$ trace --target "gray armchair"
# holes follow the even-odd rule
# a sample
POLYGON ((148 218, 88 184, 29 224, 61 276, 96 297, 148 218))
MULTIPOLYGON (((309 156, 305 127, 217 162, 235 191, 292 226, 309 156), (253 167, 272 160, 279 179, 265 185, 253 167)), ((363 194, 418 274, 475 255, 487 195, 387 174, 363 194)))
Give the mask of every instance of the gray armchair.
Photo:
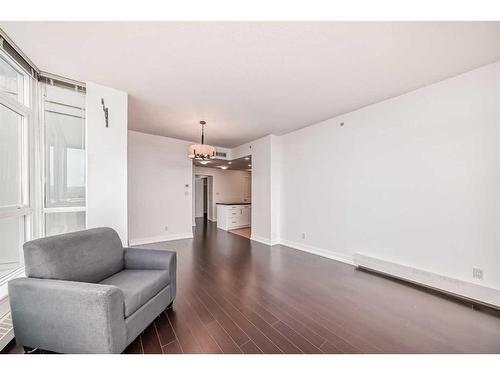
POLYGON ((43 349, 61 353, 120 353, 164 310, 171 307, 176 294, 176 253, 168 251, 123 248, 116 232, 109 228, 97 228, 83 231, 48 237, 28 242, 24 246, 26 277, 12 280, 8 285, 14 331, 17 344, 26 347, 43 349))

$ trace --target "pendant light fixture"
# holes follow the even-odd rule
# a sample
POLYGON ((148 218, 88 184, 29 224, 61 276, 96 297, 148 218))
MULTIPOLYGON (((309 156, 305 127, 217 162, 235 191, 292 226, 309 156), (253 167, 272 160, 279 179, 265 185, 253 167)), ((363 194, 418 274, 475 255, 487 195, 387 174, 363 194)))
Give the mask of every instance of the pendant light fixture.
POLYGON ((204 144, 204 128, 207 122, 203 121, 199 121, 202 127, 201 144, 193 144, 188 147, 188 156, 190 159, 201 160, 207 160, 215 158, 216 154, 216 149, 212 146, 204 144))

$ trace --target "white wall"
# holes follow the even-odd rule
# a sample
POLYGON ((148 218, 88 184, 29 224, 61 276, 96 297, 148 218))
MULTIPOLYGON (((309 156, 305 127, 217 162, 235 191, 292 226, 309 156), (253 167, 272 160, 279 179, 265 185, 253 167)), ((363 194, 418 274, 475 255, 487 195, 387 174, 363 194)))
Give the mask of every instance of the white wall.
POLYGON ((201 167, 195 166, 194 171, 196 175, 213 176, 212 208, 213 216, 209 218, 212 220, 216 220, 217 216, 216 203, 227 202, 241 202, 245 201, 245 191, 246 193, 245 184, 249 183, 250 172, 245 171, 225 170, 214 168, 201 167))
POLYGON ((282 167, 281 163, 282 161, 282 142, 281 137, 277 137, 273 135, 270 138, 270 201, 271 206, 270 209, 270 243, 275 244, 279 243, 281 230, 281 211, 282 167))
POLYGON ((167 240, 192 237, 191 217, 192 213, 192 162, 187 156, 186 152, 189 142, 132 131, 129 131, 129 152, 128 156, 129 164, 129 239, 131 244, 149 243, 167 240))
POLYGON ((288 134, 281 137, 282 156, 281 197, 281 238, 283 242, 321 251, 348 262, 356 252, 443 275, 500 289, 500 240, 499 236, 500 172, 499 136, 500 116, 500 63, 496 63, 412 92, 288 134), (472 267, 484 269, 484 281, 472 279, 472 267))
POLYGON ((251 184, 252 196, 252 231, 251 238, 260 242, 272 245, 278 242, 279 238, 279 227, 280 185, 279 166, 280 144, 281 140, 272 134, 243 145, 237 147, 231 150, 231 158, 236 159, 245 156, 252 155, 252 180, 251 184))
POLYGON ((107 226, 117 231, 124 245, 127 245, 128 234, 127 225, 127 93, 90 82, 86 82, 86 224, 87 228, 107 226), (109 127, 106 129, 101 101, 103 97, 109 110, 109 127))

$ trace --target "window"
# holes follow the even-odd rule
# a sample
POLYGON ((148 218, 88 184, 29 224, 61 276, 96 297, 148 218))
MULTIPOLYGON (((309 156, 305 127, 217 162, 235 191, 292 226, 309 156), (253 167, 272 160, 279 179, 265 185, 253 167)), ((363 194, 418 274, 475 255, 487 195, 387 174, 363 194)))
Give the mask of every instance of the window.
POLYGON ((15 68, 13 64, 7 61, 7 57, 5 56, 2 58, 0 58, 0 92, 6 96, 11 98, 22 103, 25 103, 25 95, 24 83, 25 81, 24 76, 19 70, 15 68))
POLYGON ((0 207, 7 207, 16 208, 22 204, 22 152, 23 144, 22 139, 23 117, 12 109, 5 105, 0 104, 0 193, 0 207))
POLYGON ((33 111, 25 105, 29 86, 27 84, 30 78, 11 60, 0 50, 0 282, 18 269, 23 265, 22 244, 32 236, 31 229, 32 212, 30 208, 29 185, 29 159, 29 142, 28 135, 29 119, 32 115, 33 111))
POLYGON ((46 236, 84 229, 85 225, 85 120, 84 116, 85 110, 85 95, 76 91, 44 84, 43 88, 44 94, 44 182, 44 230, 46 236))
POLYGON ((29 73, 0 47, 0 288, 7 281, 23 272, 23 257, 22 246, 25 242, 34 238, 85 229, 85 95, 81 92, 83 88, 44 78, 45 83, 37 82, 33 72, 29 73), (39 90, 33 90, 36 86, 39 90))

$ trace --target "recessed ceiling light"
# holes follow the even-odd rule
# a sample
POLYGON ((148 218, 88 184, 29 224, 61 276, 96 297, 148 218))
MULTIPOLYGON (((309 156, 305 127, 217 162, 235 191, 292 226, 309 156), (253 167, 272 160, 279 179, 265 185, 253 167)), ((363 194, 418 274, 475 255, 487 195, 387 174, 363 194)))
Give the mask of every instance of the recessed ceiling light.
POLYGON ((199 164, 205 165, 211 162, 207 160, 202 160, 204 161, 199 161, 199 164))
POLYGON ((230 161, 227 163, 230 165, 233 163, 230 161))
POLYGON ((249 165, 247 166, 251 168, 253 166, 251 164, 247 164, 249 165))
POLYGON ((229 167, 225 165, 221 165, 223 166, 217 166, 220 168, 224 170, 225 170, 229 167))
POLYGON ((245 160, 249 160, 250 158, 249 157, 245 157, 245 160))

